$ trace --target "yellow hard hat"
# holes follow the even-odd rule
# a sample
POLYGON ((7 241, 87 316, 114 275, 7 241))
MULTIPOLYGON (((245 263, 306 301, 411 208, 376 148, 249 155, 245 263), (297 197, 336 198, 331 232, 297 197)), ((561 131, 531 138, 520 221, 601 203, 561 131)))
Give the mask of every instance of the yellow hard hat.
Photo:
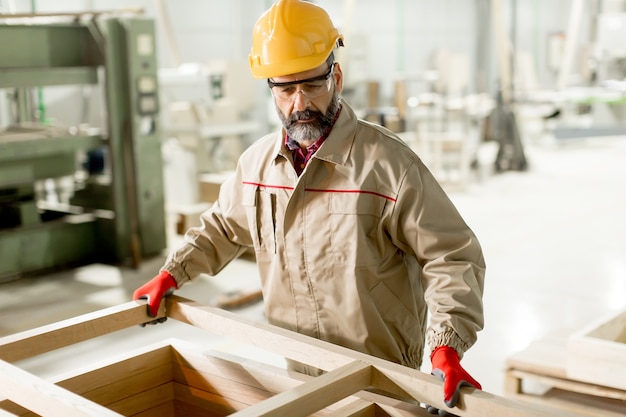
POLYGON ((329 56, 335 47, 343 45, 343 37, 335 27, 326 11, 320 7, 307 1, 297 0, 279 0, 258 19, 253 30, 252 45, 249 61, 252 73, 255 78, 270 78, 303 72, 320 66, 329 56))

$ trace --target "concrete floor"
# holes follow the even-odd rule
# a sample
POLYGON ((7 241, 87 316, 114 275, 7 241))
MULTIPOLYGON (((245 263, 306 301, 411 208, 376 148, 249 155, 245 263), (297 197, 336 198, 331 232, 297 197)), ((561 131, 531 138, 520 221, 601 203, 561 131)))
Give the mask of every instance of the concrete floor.
MULTIPOLYGON (((626 138, 597 138, 558 143, 551 141, 532 143, 526 149, 530 167, 527 172, 510 172, 479 177, 463 192, 451 191, 450 195, 467 222, 475 231, 483 245, 488 266, 485 292, 486 326, 477 343, 466 355, 463 364, 488 392, 503 394, 505 358, 545 335, 571 332, 626 308, 626 138)), ((0 336, 9 334, 131 300, 132 291, 156 273, 164 258, 160 257, 145 262, 138 271, 97 264, 41 277, 0 284, 0 336)), ((129 329, 102 340, 88 342, 19 363, 24 369, 42 376, 49 376, 82 365, 91 359, 108 356, 172 336, 255 357, 255 352, 217 339, 201 331, 169 321, 161 325, 129 329)), ((258 288, 255 264, 238 259, 216 278, 204 278, 179 290, 180 295, 210 304, 222 293, 233 290, 258 288)), ((262 303, 238 311, 256 320, 263 320, 262 303)), ((282 360, 271 355, 263 360, 280 365, 282 360)))

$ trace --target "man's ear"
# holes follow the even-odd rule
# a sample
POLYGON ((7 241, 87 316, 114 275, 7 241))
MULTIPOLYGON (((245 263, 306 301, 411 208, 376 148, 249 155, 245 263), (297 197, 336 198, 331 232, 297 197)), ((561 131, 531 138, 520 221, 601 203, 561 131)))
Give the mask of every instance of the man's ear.
POLYGON ((343 86, 343 74, 339 63, 335 62, 334 74, 333 74, 335 79, 337 92, 338 94, 342 92, 343 86))

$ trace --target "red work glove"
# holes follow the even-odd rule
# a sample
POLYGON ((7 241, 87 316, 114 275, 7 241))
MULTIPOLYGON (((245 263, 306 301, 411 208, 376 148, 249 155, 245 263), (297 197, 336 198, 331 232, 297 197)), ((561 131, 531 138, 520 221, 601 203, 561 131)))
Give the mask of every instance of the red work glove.
POLYGON ((448 346, 440 346, 435 349, 431 355, 432 370, 432 374, 441 378, 444 382, 443 388, 444 394, 444 401, 447 406, 453 407, 457 404, 461 386, 472 386, 477 389, 482 389, 481 385, 468 373, 461 366, 458 353, 452 348, 448 346))
POLYGON ((178 287, 176 282, 172 275, 165 271, 161 271, 158 275, 136 290, 133 295, 133 300, 144 299, 148 299, 148 314, 152 317, 156 317, 159 309, 162 298, 172 294, 178 287))

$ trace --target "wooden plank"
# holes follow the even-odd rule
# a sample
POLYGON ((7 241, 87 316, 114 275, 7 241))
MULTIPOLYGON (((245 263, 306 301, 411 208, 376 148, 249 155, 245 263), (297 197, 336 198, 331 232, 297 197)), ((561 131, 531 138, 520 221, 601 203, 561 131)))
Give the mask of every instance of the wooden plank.
POLYGON ((24 371, 4 361, 0 361, 0 391, 13 402, 25 408, 43 416, 86 417, 121 417, 118 413, 114 412, 73 393, 24 371))
POLYGON ((179 383, 211 393, 218 394, 227 399, 231 399, 250 405, 264 400, 280 392, 291 388, 302 383, 285 375, 279 375, 276 368, 258 369, 251 363, 232 356, 226 359, 226 355, 216 356, 219 352, 208 354, 187 348, 182 348, 180 344, 176 343, 173 354, 175 362, 173 369, 173 379, 179 383), (276 381, 282 381, 279 385, 276 381))
POLYGON ((264 323, 253 322, 234 313, 205 305, 178 296, 174 295, 166 298, 166 308, 168 316, 182 322, 187 323, 215 334, 236 340, 248 345, 255 346, 288 358, 328 371, 355 361, 349 352, 353 351, 328 343, 318 344, 316 339, 284 329, 264 323))
POLYGON ((500 397, 486 392, 464 388, 458 406, 452 409, 443 404, 442 383, 438 378, 428 374, 316 339, 263 323, 256 323, 230 312, 208 307, 175 295, 166 299, 168 316, 219 335, 233 339, 307 364, 325 370, 332 370, 357 360, 372 364, 385 378, 377 378, 381 381, 391 381, 398 386, 400 392, 405 392, 418 401, 426 403, 460 416, 481 417, 506 415, 510 417, 537 417, 560 416, 558 412, 500 397))
MULTIPOLYGON (((88 400, 104 406, 120 400, 124 397, 132 396, 154 387, 172 381, 172 347, 161 343, 142 348, 95 364, 91 364, 89 368, 83 368, 55 377, 49 381, 88 400)), ((8 409, 14 411, 18 415, 28 415, 28 411, 21 407, 14 404, 11 406, 7 405, 8 409)))
MULTIPOLYGON (((169 402, 167 403, 161 404, 139 413, 132 416, 134 417, 177 417, 175 410, 174 402, 169 402)), ((177 414, 180 415, 186 415, 184 414, 177 414)))
MULTIPOLYGON (((174 367, 175 380, 210 392, 211 388, 206 388, 205 385, 211 385, 219 390, 222 395, 230 397, 226 392, 228 388, 218 384, 214 384, 214 378, 231 379, 250 386, 252 390, 257 389, 256 397, 257 402, 269 397, 270 393, 276 394, 290 389, 312 379, 313 377, 233 355, 221 351, 208 352, 180 340, 171 340, 174 357, 178 357, 179 365, 174 367), (197 375, 197 379, 205 376, 208 382, 186 379, 177 374, 180 367, 189 367, 191 372, 195 370, 204 376, 197 375), (267 397, 258 397, 263 391, 267 393, 267 397)), ((419 405, 411 404, 376 393, 361 391, 356 394, 328 407, 328 412, 348 404, 356 399, 362 399, 370 403, 385 404, 389 409, 400 410, 406 416, 427 415, 425 409, 419 405)), ((254 403, 253 394, 247 396, 245 401, 250 404, 254 403)))
POLYGON ((363 391, 357 394, 358 397, 376 404, 377 408, 377 417, 381 414, 397 417, 420 417, 431 416, 424 407, 414 401, 411 402, 395 399, 382 393, 377 393, 369 391, 363 391))
POLYGON ((172 348, 168 345, 152 345, 111 358, 91 364, 87 367, 80 368, 53 378, 51 382, 80 395, 86 395, 94 401, 101 403, 108 403, 119 399, 119 391, 132 395, 143 386, 147 388, 173 380, 172 367, 172 348))
POLYGON ((0 409, 0 417, 17 417, 17 415, 4 410, 0 409))
POLYGON ((567 343, 566 337, 549 336, 532 342, 524 349, 508 357, 506 361, 507 368, 511 369, 515 369, 561 378, 566 378, 566 358, 565 351, 567 343))
MULTIPOLYGON (((33 329, 0 338, 0 359, 9 362, 13 362, 24 359, 110 333, 144 323, 150 319, 147 313, 145 303, 132 301, 122 304, 33 329)), ((159 317, 164 317, 165 313, 163 304, 159 313, 159 317)))
MULTIPOLYGON (((619 389, 592 383, 580 378, 574 378, 568 368, 568 360, 572 361, 571 354, 570 338, 564 336, 551 336, 534 342, 522 351, 517 353, 507 360, 507 368, 505 376, 505 389, 510 398, 516 398, 564 411, 570 414, 575 414, 592 417, 600 415, 604 417, 621 416, 626 415, 626 390, 619 389), (522 380, 530 380, 552 387, 549 391, 542 395, 527 394, 523 390, 522 380)), ((584 337, 584 335, 594 335, 594 328, 601 327, 602 321, 582 331, 575 334, 571 337, 584 337)), ((612 326, 609 333, 603 333, 605 337, 615 336, 619 340, 619 330, 612 326)), ((592 356, 601 355, 602 349, 583 351, 592 356)))
POLYGON ((23 407, 18 405, 11 401, 7 399, 0 399, 0 410, 10 413, 12 415, 21 416, 29 413, 29 411, 23 407))
POLYGON ((92 390, 80 393, 79 394, 90 400, 106 406, 116 403, 126 398, 132 397, 141 394, 147 390, 154 389, 172 382, 172 374, 171 365, 160 365, 151 370, 137 374, 130 374, 126 377, 112 383, 104 385, 92 390))
POLYGON ((514 374, 514 370, 509 369, 505 371, 504 387, 504 391, 505 395, 513 395, 518 394, 523 392, 522 380, 514 374))
POLYGON ((263 293, 261 289, 254 289, 252 290, 241 290, 229 293, 222 294, 218 296, 214 303, 216 307, 224 309, 232 309, 239 308, 248 304, 254 303, 262 300, 263 293))
POLYGON ((174 416, 180 416, 191 417, 202 416, 219 417, 226 416, 229 414, 208 414, 204 409, 196 407, 181 401, 175 400, 174 403, 174 416))
MULTIPOLYGON (((232 378, 223 377, 209 374, 190 368, 181 366, 175 371, 176 381, 185 385, 192 389, 202 390, 221 397, 225 400, 232 400, 250 405, 268 399, 277 393, 273 392, 256 387, 250 376, 240 380, 241 373, 233 374, 232 378)), ((235 369, 236 364, 229 364, 235 369)))
POLYGON ((561 408, 570 412, 574 411, 581 414, 595 417, 599 416, 608 417, 626 416, 626 402, 618 400, 586 395, 558 389, 551 389, 542 396, 550 405, 561 408))
POLYGON ((136 414, 150 409, 158 405, 172 403, 174 400, 174 393, 173 382, 169 382, 169 383, 158 386, 141 392, 132 396, 124 398, 108 405, 108 407, 124 416, 132 416, 136 414))
POLYGON ((506 372, 519 380, 528 379, 556 388, 567 391, 604 398, 608 398, 626 401, 626 391, 594 384, 587 383, 568 379, 557 378, 528 372, 514 370, 510 370, 506 372))
POLYGON ((204 412, 195 415, 230 415, 239 410, 247 408, 249 404, 231 399, 225 398, 218 394, 215 394, 195 388, 192 388, 184 384, 175 382, 174 385, 175 398, 177 403, 176 408, 178 409, 182 403, 196 410, 201 410, 204 412))
POLYGON ((335 402, 370 386, 371 365, 363 362, 356 361, 324 374, 312 380, 287 391, 278 394, 267 400, 234 414, 233 417, 251 417, 274 416, 282 415, 295 417, 300 416, 307 416, 335 402))
POLYGON ((602 319, 571 335, 567 343, 567 348, 565 352, 567 359, 567 374, 569 378, 619 389, 626 390, 626 340, 626 309, 618 313, 602 319))
POLYGON ((191 404, 181 401, 176 400, 174 403, 175 416, 192 417, 226 417, 231 413, 221 412, 223 413, 209 412, 204 408, 195 406, 191 404))
MULTIPOLYGON (((432 417, 432 414, 428 413, 425 408, 421 407, 417 409, 409 410, 404 408, 392 407, 388 405, 384 404, 377 403, 377 412, 376 417, 382 416, 397 417, 432 417)), ((455 415, 448 415, 454 417, 454 416, 455 415)))
POLYGON ((377 417, 376 412, 376 405, 370 402, 361 399, 357 399, 342 407, 328 414, 328 417, 377 417))
POLYGON ((536 416, 534 417, 563 416, 559 412, 543 407, 515 401, 479 390, 464 390, 465 394, 461 396, 455 408, 450 408, 445 405, 442 400, 443 395, 441 386, 434 384, 430 384, 422 389, 416 388, 413 372, 401 371, 386 366, 382 367, 377 366, 377 370, 414 398, 423 403, 429 404, 459 416, 484 417, 490 416, 525 417, 536 416))
MULTIPOLYGON (((626 406, 622 403, 620 407, 613 404, 602 404, 603 399, 596 397, 590 397, 580 394, 554 389, 552 389, 543 395, 529 394, 522 393, 514 396, 522 401, 541 405, 554 410, 558 410, 566 416, 573 415, 587 417, 623 417, 626 413, 626 406)), ((616 401, 614 400, 605 400, 608 401, 616 401)))
MULTIPOLYGON (((216 393, 181 383, 174 383, 176 401, 187 404, 197 410, 201 409, 205 410, 203 415, 230 415, 238 411, 247 410, 264 400, 274 398, 275 395, 268 395, 263 398, 246 396, 246 391, 247 387, 240 387, 241 391, 240 395, 223 395, 223 392, 216 393)), ((325 416, 329 414, 331 410, 324 410, 314 413, 308 413, 309 416, 325 416)), ((236 378, 231 383, 237 384, 236 378)), ((281 414, 283 410, 279 410, 279 415, 284 415, 281 414)), ((292 414, 283 414, 287 416, 292 414)), ((300 381, 299 385, 303 385, 300 381)))

